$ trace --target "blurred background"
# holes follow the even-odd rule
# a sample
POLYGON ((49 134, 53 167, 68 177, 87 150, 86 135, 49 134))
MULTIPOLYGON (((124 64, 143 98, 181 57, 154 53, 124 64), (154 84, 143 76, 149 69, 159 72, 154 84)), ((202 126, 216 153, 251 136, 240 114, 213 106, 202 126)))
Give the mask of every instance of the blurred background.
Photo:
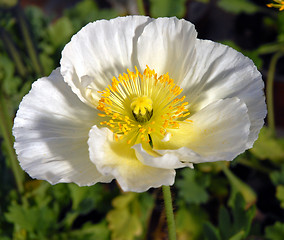
POLYGON ((46 240, 89 239, 104 240, 111 239, 118 240, 167 239, 167 231, 161 189, 153 189, 141 194, 121 192, 114 181, 110 184, 97 184, 91 187, 79 187, 74 184, 58 184, 53 186, 44 181, 32 180, 20 169, 13 147, 13 137, 11 133, 14 117, 23 96, 28 93, 33 82, 40 77, 49 75, 59 64, 63 47, 70 40, 72 35, 88 23, 100 19, 109 19, 119 16, 138 14, 154 17, 175 16, 188 20, 195 24, 200 39, 208 39, 229 45, 252 59, 262 74, 266 85, 268 112, 266 124, 253 148, 235 159, 230 165, 223 162, 198 164, 194 170, 186 169, 178 170, 176 182, 172 188, 178 240, 239 240, 243 239, 258 240, 266 239, 277 240, 284 240, 284 50, 284 11, 265 6, 274 1, 262 0, 70 0, 0 0, 0 165, 0 240, 18 239, 46 240))

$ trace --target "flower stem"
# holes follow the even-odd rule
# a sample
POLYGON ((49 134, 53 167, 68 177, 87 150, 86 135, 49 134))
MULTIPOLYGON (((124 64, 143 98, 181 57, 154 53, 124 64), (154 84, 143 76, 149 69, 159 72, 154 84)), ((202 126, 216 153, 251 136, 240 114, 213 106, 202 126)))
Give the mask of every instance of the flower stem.
POLYGON ((12 39, 6 31, 1 27, 0 28, 0 36, 3 42, 5 47, 6 47, 8 52, 11 56, 18 72, 22 77, 26 76, 26 69, 21 58, 19 53, 12 39))
POLYGON ((167 219, 168 227, 169 240, 176 240, 176 236, 175 223, 174 217, 172 204, 172 200, 170 188, 169 186, 162 186, 163 193, 165 206, 166 215, 167 219))
POLYGON ((146 15, 144 5, 143 0, 137 0, 137 4, 138 10, 140 15, 146 15))
POLYGON ((5 102, 5 100, 2 92, 0 90, 0 128, 4 141, 10 161, 12 169, 16 183, 19 194, 23 193, 24 189, 23 184, 23 178, 24 176, 22 171, 19 166, 18 162, 13 146, 14 139, 11 131, 12 127, 11 119, 10 119, 5 102))
POLYGON ((275 125, 274 112, 274 108, 273 103, 274 105, 273 96, 273 84, 276 66, 278 60, 283 54, 282 52, 278 52, 274 54, 271 60, 269 67, 267 79, 266 94, 267 99, 268 117, 268 126, 271 130, 273 134, 274 136, 275 134, 275 125))
POLYGON ((43 72, 39 57, 38 55, 30 33, 30 30, 28 26, 28 23, 21 8, 19 4, 15 7, 16 16, 23 36, 23 37, 29 56, 33 65, 33 67, 37 75, 41 75, 44 73, 43 72))

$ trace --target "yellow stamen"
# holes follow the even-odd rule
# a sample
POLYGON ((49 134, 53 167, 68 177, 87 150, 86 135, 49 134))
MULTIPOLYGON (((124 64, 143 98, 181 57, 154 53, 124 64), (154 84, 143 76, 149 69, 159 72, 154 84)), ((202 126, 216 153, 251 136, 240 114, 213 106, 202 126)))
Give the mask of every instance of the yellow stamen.
POLYGON ((268 7, 273 8, 271 7, 278 8, 279 8, 279 12, 280 11, 284 10, 284 1, 282 0, 272 0, 276 3, 270 3, 266 5, 268 7))
POLYGON ((127 73, 120 74, 118 78, 113 77, 112 82, 105 90, 97 92, 101 94, 97 109, 103 112, 97 115, 107 120, 99 123, 106 126, 114 132, 114 139, 118 141, 124 138, 128 144, 136 144, 142 142, 150 143, 151 147, 156 146, 152 139, 163 139, 168 131, 179 128, 181 122, 190 114, 188 109, 188 102, 184 102, 186 96, 180 96, 183 89, 176 85, 173 80, 169 77, 168 73, 157 77, 157 74, 147 66, 143 73, 140 73, 135 66, 135 73, 127 69, 127 73))

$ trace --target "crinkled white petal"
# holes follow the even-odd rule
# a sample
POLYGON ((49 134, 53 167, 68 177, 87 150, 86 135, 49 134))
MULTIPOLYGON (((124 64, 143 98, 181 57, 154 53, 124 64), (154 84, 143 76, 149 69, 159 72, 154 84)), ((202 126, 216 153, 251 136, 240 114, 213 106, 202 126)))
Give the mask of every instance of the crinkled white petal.
MULTIPOLYGON (((157 153, 161 153, 161 156, 155 156, 151 155, 146 151, 143 149, 142 144, 136 144, 131 148, 135 149, 136 156, 143 164, 154 167, 168 169, 174 169, 186 167, 190 167, 193 168, 193 164, 187 161, 192 157, 196 155, 192 150, 192 154, 188 155, 187 155, 183 153, 181 154, 176 150, 157 151, 157 153)), ((185 152, 189 149, 184 148, 185 152)))
POLYGON ((77 33, 65 47, 62 53, 61 66, 61 72, 65 80, 82 101, 92 105, 92 96, 95 101, 99 101, 99 95, 94 94, 90 97, 86 89, 87 86, 95 91, 104 89, 107 85, 111 83, 112 78, 124 73, 127 69, 134 70, 134 66, 138 64, 137 59, 137 49, 136 45, 137 39, 140 35, 145 25, 152 20, 148 17, 140 16, 129 16, 125 17, 120 17, 110 20, 101 20, 88 24, 77 33))
POLYGON ((87 139, 88 141, 88 133, 92 125, 96 123, 97 111, 83 103, 79 99, 71 90, 69 86, 64 82, 59 69, 55 69, 49 77, 45 77, 38 80, 33 84, 32 89, 24 98, 21 103, 14 122, 13 133, 15 137, 15 142, 14 146, 21 166, 31 177, 48 181, 53 184, 61 182, 74 182, 80 185, 91 185, 97 182, 108 182, 113 179, 107 176, 103 176, 97 171, 96 167, 89 159, 87 139))
POLYGON ((188 72, 194 64, 195 60, 195 44, 197 33, 193 24, 184 20, 180 20, 175 17, 171 18, 159 18, 146 25, 144 31, 138 39, 138 60, 142 69, 147 65, 152 69, 154 69, 159 76, 168 72, 170 77, 174 79, 175 83, 178 84, 185 78, 188 72))
POLYGON ((267 114, 264 94, 263 90, 264 84, 260 74, 251 60, 240 53, 229 47, 215 42, 204 40, 196 40, 196 54, 197 60, 190 73, 181 85, 184 89, 183 94, 189 98, 189 111, 193 114, 216 100, 221 99, 236 97, 242 100, 246 105, 248 109, 248 113, 251 124, 249 137, 245 147, 250 149, 257 138, 260 130, 264 123, 264 119, 267 114))
POLYGON ((177 155, 183 163, 186 162, 196 163, 205 162, 227 160, 227 161, 232 160, 238 155, 246 150, 246 144, 248 140, 250 126, 250 122, 245 103, 237 98, 229 98, 231 99, 219 100, 210 104, 198 112, 193 115, 190 119, 193 122, 185 123, 181 123, 179 129, 171 130, 171 137, 169 141, 156 144, 157 149, 161 149, 164 151, 157 151, 161 154, 164 155, 168 153, 177 155))
POLYGON ((97 167, 98 171, 106 175, 113 175, 123 190, 126 191, 142 192, 147 190, 152 187, 159 187, 163 185, 172 185, 174 182, 175 174, 175 170, 171 169, 164 169, 148 166, 139 161, 136 156, 134 149, 131 149, 127 143, 119 141, 118 142, 113 140, 113 134, 109 129, 105 128, 100 129, 95 126, 94 125, 89 134, 90 137, 88 141, 89 146, 90 158, 97 167))

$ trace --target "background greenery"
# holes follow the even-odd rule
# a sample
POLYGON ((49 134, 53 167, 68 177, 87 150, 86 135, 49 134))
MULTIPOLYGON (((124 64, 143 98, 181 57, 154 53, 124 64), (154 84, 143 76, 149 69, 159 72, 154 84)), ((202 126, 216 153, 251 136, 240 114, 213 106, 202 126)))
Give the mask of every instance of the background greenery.
POLYGON ((176 182, 172 188, 173 194, 178 240, 196 240, 200 239, 217 240, 265 239, 276 240, 284 240, 284 138, 281 138, 281 126, 283 129, 283 93, 279 98, 273 97, 273 85, 279 90, 284 83, 284 69, 282 56, 284 52, 284 13, 265 7, 269 1, 229 0, 201 0, 197 1, 175 0, 122 0, 96 1, 92 0, 72 1, 62 7, 57 12, 47 11, 44 4, 49 1, 32 1, 40 7, 28 5, 28 1, 0 0, 0 146, 0 240, 17 239, 46 240, 94 239, 99 240, 167 239, 167 229, 165 220, 161 190, 154 189, 142 194, 120 192, 115 182, 108 184, 97 184, 91 187, 79 187, 73 184, 58 184, 53 186, 44 181, 30 179, 19 167, 13 148, 13 138, 11 130, 15 113, 22 98, 29 90, 33 81, 40 77, 49 75, 59 64, 62 49, 74 33, 87 23, 99 19, 108 19, 129 14, 144 14, 152 17, 167 16, 175 16, 192 21, 196 26, 200 38, 205 38, 226 43, 253 59, 267 83, 267 100, 269 109, 268 124, 262 130, 254 148, 241 155, 230 164, 222 162, 198 164, 194 170, 188 169, 178 170, 176 182), (274 117, 273 105, 276 109, 274 117), (274 104, 272 99, 278 99, 274 104))

